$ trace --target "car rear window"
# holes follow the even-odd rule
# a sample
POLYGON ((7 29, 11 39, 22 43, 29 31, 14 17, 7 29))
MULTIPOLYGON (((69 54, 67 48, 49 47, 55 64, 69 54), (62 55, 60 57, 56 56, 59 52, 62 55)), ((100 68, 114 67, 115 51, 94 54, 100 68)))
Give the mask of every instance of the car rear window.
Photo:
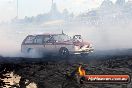
POLYGON ((25 41, 24 43, 26 44, 30 44, 34 42, 35 36, 28 36, 25 41))

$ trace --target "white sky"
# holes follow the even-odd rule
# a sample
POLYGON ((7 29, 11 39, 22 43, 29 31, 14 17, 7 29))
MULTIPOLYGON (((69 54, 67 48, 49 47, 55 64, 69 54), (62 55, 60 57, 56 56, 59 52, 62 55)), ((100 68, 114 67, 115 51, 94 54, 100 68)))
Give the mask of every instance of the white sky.
MULTIPOLYGON (((24 18, 26 16, 30 17, 32 16, 36 16, 37 14, 46 13, 50 10, 51 6, 51 4, 52 0, 18 0, 19 2, 19 18, 24 18)), ((69 10, 69 12, 74 12, 72 13, 78 14, 85 11, 88 11, 88 9, 92 9, 96 8, 100 5, 103 0, 54 0, 55 3, 57 3, 58 10, 62 12, 65 8, 69 10)), ((17 4, 16 0, 0 0, 0 22, 3 21, 8 21, 14 18, 15 16, 16 18, 17 9, 16 11, 17 4)), ((117 0, 111 0, 114 2, 117 0)))

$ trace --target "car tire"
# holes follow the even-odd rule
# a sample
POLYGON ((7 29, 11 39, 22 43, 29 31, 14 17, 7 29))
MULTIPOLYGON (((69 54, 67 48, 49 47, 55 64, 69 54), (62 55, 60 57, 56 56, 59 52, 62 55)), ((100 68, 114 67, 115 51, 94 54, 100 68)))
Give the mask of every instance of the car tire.
POLYGON ((28 52, 28 56, 31 58, 38 58, 39 54, 38 53, 35 49, 30 48, 26 51, 28 52))
POLYGON ((63 47, 62 48, 61 47, 59 51, 59 55, 61 58, 65 58, 69 57, 69 52, 67 48, 63 47))

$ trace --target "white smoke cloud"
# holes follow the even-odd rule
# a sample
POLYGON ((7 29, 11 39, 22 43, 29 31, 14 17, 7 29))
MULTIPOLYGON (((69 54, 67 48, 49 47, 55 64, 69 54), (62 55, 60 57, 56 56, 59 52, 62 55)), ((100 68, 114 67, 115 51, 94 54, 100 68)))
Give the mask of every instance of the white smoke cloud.
POLYGON ((69 25, 65 25, 61 26, 61 27, 57 25, 58 26, 53 25, 42 28, 36 27, 28 27, 26 26, 22 28, 22 27, 15 28, 11 27, 0 27, 0 55, 9 56, 21 56, 21 44, 25 37, 30 34, 55 33, 61 33, 62 29, 63 29, 65 33, 71 36, 72 36, 76 34, 81 34, 83 38, 93 44, 95 51, 98 50, 103 50, 120 49, 125 49, 132 48, 132 43, 131 41, 132 37, 131 32, 132 34, 132 27, 130 24, 118 25, 107 25, 96 26, 80 24, 73 24, 69 25))
MULTIPOLYGON (((87 40, 93 44, 95 48, 95 50, 102 50, 119 49, 132 48, 132 43, 131 41, 132 37, 131 32, 132 34, 132 22, 130 18, 131 18, 128 8, 126 10, 121 8, 122 9, 116 8, 116 4, 115 7, 111 8, 109 12, 107 9, 107 7, 104 9, 97 9, 97 12, 94 12, 93 10, 92 16, 88 16, 88 18, 92 18, 90 19, 90 23, 86 23, 86 20, 87 18, 80 21, 78 21, 79 17, 77 17, 70 20, 72 21, 66 21, 58 19, 51 21, 53 20, 46 21, 42 23, 35 25, 31 23, 29 24, 25 22, 26 25, 18 25, 17 23, 12 25, 12 24, 2 26, 1 24, 0 28, 0 54, 5 55, 14 55, 12 54, 18 55, 20 52, 21 48, 21 44, 23 40, 26 36, 30 34, 47 33, 61 33, 61 32, 63 29, 65 33, 72 36, 76 34, 80 34, 84 37, 83 38, 87 40), (120 11, 124 10, 128 13, 127 14, 120 11), (93 14, 98 13, 96 16, 93 14), (99 19, 94 21, 95 18, 99 19), (96 22, 93 24, 91 23, 96 22), (113 10, 114 8, 114 12, 113 10), (112 9, 112 13, 111 11, 112 9)), ((89 21, 88 19, 87 22, 89 21)))

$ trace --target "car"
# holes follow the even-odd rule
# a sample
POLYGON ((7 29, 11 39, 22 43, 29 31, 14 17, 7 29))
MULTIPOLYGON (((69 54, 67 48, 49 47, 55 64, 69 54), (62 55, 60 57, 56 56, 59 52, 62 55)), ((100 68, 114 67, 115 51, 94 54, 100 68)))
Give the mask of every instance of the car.
POLYGON ((67 35, 62 32, 61 34, 42 34, 32 35, 28 35, 23 41, 21 45, 21 52, 24 53, 32 55, 36 54, 36 53, 40 55, 51 55, 53 54, 58 56, 59 55, 61 57, 68 57, 70 55, 75 54, 86 55, 88 54, 94 50, 92 44, 83 40, 81 36, 82 35, 75 35, 72 37, 71 37, 67 35))

